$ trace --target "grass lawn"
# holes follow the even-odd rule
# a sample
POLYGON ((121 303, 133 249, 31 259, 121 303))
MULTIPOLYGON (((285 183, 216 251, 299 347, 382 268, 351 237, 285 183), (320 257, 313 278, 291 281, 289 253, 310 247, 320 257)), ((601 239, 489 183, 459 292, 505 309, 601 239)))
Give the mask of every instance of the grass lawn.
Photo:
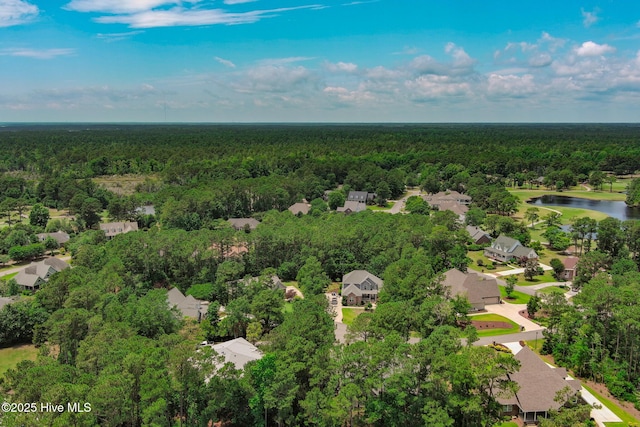
POLYGON ((557 286, 551 286, 538 290, 539 293, 544 294, 550 294, 555 293, 562 294, 566 293, 569 289, 563 289, 557 286))
POLYGON ((8 281, 9 280, 14 277, 19 273, 17 272, 13 273, 0 277, 3 279, 8 281))
POLYGON ((640 422, 626 412, 616 404, 612 401, 601 395, 591 388, 584 384, 582 385, 601 402, 605 406, 609 409, 624 422, 618 422, 604 423, 608 427, 625 427, 632 423, 636 423, 640 422))
POLYGON ((511 295, 513 299, 507 299, 506 291, 503 286, 499 286, 500 291, 502 299, 507 303, 518 304, 527 304, 531 297, 530 295, 519 292, 514 290, 511 295))
POLYGON ((520 332, 520 326, 505 317, 495 314, 482 314, 478 315, 473 315, 469 316, 471 320, 480 321, 492 321, 505 322, 511 324, 511 328, 492 329, 482 330, 478 330, 478 337, 496 336, 520 332))
POLYGON ((377 211, 391 209, 395 204, 395 202, 387 202, 385 206, 383 207, 381 207, 377 205, 369 205, 368 204, 367 209, 377 211))
POLYGON ((533 280, 529 281, 530 280, 525 279, 523 274, 517 274, 518 281, 515 285, 522 286, 529 286, 541 284, 546 283, 557 282, 558 280, 553 277, 552 271, 545 271, 544 275, 538 276, 534 276, 533 280))
POLYGON ((494 427, 518 427, 518 424, 512 421, 505 421, 494 425, 494 427))
POLYGON ((526 341, 526 344, 535 352, 539 354, 540 354, 540 352, 544 342, 544 338, 542 338, 542 332, 541 334, 540 332, 538 340, 534 340, 526 341))
POLYGON ((343 323, 347 325, 350 325, 357 316, 364 312, 364 309, 348 308, 342 308, 343 319, 342 322, 343 323))
MULTIPOLYGON (((531 198, 540 197, 544 195, 554 195, 572 197, 583 198, 593 200, 625 200, 626 195, 618 192, 609 192, 609 187, 607 184, 604 191, 587 191, 582 187, 573 187, 569 190, 564 190, 561 192, 544 189, 534 189, 530 190, 526 189, 517 189, 507 188, 510 193, 515 195, 526 205, 525 201, 531 198)), ((616 187, 616 183, 614 183, 614 191, 616 187)))
POLYGON ((512 267, 505 265, 501 265, 493 264, 497 267, 492 270, 487 269, 485 266, 491 262, 493 262, 483 255, 483 250, 479 251, 468 251, 467 256, 472 259, 472 263, 468 267, 474 270, 481 272, 483 269, 485 273, 492 273, 510 270, 512 267), (482 260, 484 266, 478 266, 477 261, 478 259, 482 260))
POLYGON ((38 353, 38 351, 34 345, 20 345, 12 347, 0 349, 0 376, 4 374, 7 370, 15 367, 21 360, 35 360, 38 353))

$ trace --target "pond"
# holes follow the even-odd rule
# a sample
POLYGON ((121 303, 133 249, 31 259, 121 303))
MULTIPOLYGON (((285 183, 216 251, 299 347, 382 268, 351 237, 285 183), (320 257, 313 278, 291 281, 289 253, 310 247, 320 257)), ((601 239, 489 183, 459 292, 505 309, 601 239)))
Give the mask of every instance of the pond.
POLYGON ((624 201, 592 200, 566 196, 546 195, 529 200, 527 203, 539 206, 557 206, 587 209, 602 212, 610 216, 621 220, 636 219, 640 219, 640 208, 629 208, 624 201))

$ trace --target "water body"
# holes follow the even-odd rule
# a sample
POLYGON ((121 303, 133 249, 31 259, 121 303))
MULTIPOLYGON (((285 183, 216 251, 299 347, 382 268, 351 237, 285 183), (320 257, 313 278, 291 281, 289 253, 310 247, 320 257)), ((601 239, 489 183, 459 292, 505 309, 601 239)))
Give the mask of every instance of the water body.
POLYGON ((591 200, 587 199, 564 196, 550 195, 546 195, 532 199, 527 203, 538 206, 559 206, 595 210, 606 214, 611 217, 623 220, 633 219, 640 220, 640 208, 629 208, 624 201, 591 200))

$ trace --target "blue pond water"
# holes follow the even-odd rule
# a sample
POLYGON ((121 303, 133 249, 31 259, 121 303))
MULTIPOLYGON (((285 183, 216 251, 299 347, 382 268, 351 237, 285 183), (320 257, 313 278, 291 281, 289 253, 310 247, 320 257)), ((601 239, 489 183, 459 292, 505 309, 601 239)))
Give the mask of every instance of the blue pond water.
POLYGON ((532 199, 527 203, 538 206, 559 206, 588 209, 602 212, 610 216, 621 220, 636 219, 640 219, 640 208, 631 208, 627 207, 624 201, 615 201, 593 200, 564 196, 547 195, 532 199))

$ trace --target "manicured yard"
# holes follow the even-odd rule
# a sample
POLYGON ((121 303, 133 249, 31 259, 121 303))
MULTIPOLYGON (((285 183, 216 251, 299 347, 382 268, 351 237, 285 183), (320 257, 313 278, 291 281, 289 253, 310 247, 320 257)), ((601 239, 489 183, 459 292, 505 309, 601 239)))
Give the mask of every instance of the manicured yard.
POLYGON ((8 281, 9 280, 14 277, 19 273, 17 272, 13 273, 0 277, 3 279, 8 281))
POLYGON ((499 286, 500 291, 502 299, 507 303, 518 304, 527 304, 531 296, 514 290, 511 295, 513 299, 507 299, 506 291, 503 286, 499 286))
POLYGON ((583 384, 583 386, 601 402, 605 406, 609 409, 624 422, 618 422, 604 423, 608 427, 625 427, 632 423, 636 423, 640 422, 625 411, 612 401, 603 396, 588 386, 583 384))
POLYGON ((520 332, 520 326, 505 317, 495 314, 482 314, 478 315, 473 315, 469 316, 472 321, 504 322, 512 325, 511 328, 502 328, 494 329, 478 330, 478 337, 496 336, 520 332))
POLYGON ((504 265, 499 265, 495 264, 496 268, 490 271, 486 266, 492 261, 483 255, 483 250, 480 251, 468 251, 467 255, 472 261, 468 267, 473 270, 480 272, 484 271, 486 273, 493 273, 510 270, 512 267, 504 265), (482 260, 483 266, 478 266, 477 261, 478 259, 482 260))
POLYGON ((342 322, 343 323, 347 325, 350 325, 357 316, 364 312, 364 309, 348 308, 342 308, 343 319, 342 322))
POLYGON ((522 274, 517 275, 518 281, 515 285, 522 286, 529 286, 541 284, 546 283, 557 282, 558 280, 553 277, 552 271, 545 271, 543 275, 538 276, 534 276, 533 280, 530 281, 524 278, 524 275, 522 274))
POLYGON ((563 289, 557 286, 551 286, 538 290, 539 293, 544 294, 550 294, 555 293, 562 294, 566 293, 569 289, 563 289))
POLYGON ((293 303, 291 302, 285 302, 284 307, 283 305, 282 312, 285 313, 293 313, 293 303))
POLYGON ((539 354, 544 342, 544 338, 542 338, 542 332, 541 334, 540 332, 538 340, 534 340, 526 341, 526 344, 535 352, 539 354))
POLYGON ((377 211, 391 209, 395 204, 395 202, 387 202, 385 206, 383 207, 381 207, 377 205, 369 205, 368 204, 367 209, 377 211))
POLYGON ((494 427, 518 427, 518 424, 512 421, 505 421, 494 425, 494 427))
POLYGON ((0 376, 4 374, 7 370, 15 367, 21 360, 35 360, 38 353, 38 351, 34 345, 20 345, 8 348, 0 349, 0 376))
MULTIPOLYGON (((609 192, 609 187, 607 184, 604 191, 587 191, 582 187, 574 187, 569 190, 565 190, 561 192, 544 189, 535 189, 531 190, 525 189, 518 189, 516 190, 509 188, 510 193, 515 195, 526 205, 525 201, 532 198, 540 197, 544 195, 554 195, 589 199, 594 200, 625 200, 626 196, 624 194, 615 192, 609 192)), ((614 183, 614 191, 616 187, 616 183, 614 183)))

